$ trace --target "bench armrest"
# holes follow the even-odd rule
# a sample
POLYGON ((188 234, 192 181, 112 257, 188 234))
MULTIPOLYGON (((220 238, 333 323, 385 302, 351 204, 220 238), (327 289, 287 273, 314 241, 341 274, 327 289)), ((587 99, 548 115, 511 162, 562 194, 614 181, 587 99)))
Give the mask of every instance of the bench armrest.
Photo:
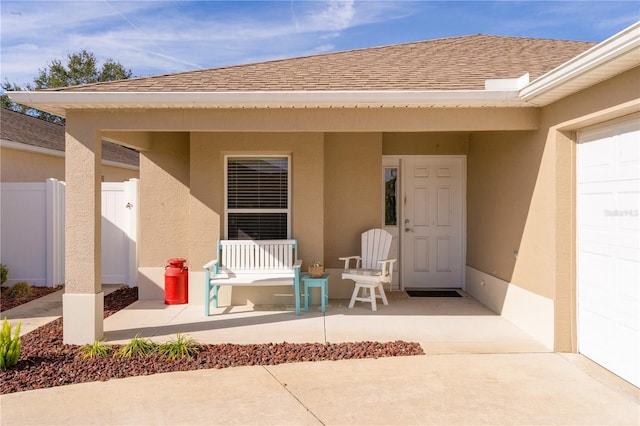
POLYGON ((204 265, 203 264, 203 269, 210 270, 210 271, 214 269, 216 264, 218 263, 218 260, 216 259, 210 261, 204 265))
POLYGON ((351 256, 347 257, 339 257, 339 260, 344 260, 345 264, 344 268, 345 270, 350 269, 350 262, 352 259, 356 260, 356 264, 355 268, 357 269, 360 268, 361 256, 351 256))

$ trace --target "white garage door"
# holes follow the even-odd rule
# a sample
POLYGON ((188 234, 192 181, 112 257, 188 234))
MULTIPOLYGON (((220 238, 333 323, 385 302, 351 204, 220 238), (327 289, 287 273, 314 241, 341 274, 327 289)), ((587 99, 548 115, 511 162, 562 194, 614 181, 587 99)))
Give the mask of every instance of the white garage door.
POLYGON ((577 160, 577 201, 578 215, 577 228, 578 346, 579 352, 635 385, 640 387, 640 201, 640 116, 578 133, 577 160))

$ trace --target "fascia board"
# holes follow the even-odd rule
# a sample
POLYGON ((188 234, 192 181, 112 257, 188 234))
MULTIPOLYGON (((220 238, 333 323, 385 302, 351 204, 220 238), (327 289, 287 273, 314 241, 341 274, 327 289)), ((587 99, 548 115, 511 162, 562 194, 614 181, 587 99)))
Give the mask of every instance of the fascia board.
POLYGON ((309 107, 313 108, 364 107, 484 107, 529 106, 520 100, 517 90, 472 90, 468 91, 312 91, 228 92, 107 92, 41 91, 7 92, 10 98, 15 102, 46 110, 129 108, 258 108, 309 107))
POLYGON ((54 149, 37 146, 3 139, 0 142, 0 147, 19 151, 36 153, 41 154, 58 157, 64 157, 65 155, 64 151, 59 151, 54 149))
MULTIPOLYGON (((520 91, 520 96, 524 101, 540 106, 551 103, 553 96, 549 97, 543 102, 536 102, 537 98, 541 99, 556 90, 592 72, 608 65, 612 68, 599 79, 601 80, 610 77, 631 68, 628 64, 640 65, 640 21, 554 69, 534 80, 520 91), (616 67, 616 63, 621 64, 616 67)), ((576 92, 595 83, 585 78, 584 84, 577 84, 571 91, 576 92)))

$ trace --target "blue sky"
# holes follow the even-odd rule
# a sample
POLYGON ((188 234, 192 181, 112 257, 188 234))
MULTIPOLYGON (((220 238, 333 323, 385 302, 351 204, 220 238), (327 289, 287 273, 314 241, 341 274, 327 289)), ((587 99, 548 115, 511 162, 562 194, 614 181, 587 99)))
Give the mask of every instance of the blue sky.
POLYGON ((101 61, 111 57, 133 71, 134 76, 144 76, 239 64, 430 39, 473 34, 485 34, 594 41, 601 41, 640 20, 640 1, 389 1, 157 1, 11 1, 1 0, 1 78, 20 85, 32 82, 39 70, 55 59, 65 60, 67 54, 86 49, 94 53, 101 61))

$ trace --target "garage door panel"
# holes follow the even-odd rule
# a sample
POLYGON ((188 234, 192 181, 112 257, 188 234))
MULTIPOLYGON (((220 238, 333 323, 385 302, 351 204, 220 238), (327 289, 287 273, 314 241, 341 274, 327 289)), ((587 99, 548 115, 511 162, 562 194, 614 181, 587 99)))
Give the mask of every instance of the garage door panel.
POLYGON ((637 386, 640 386, 640 216, 638 211, 640 199, 640 116, 633 119, 610 124, 597 129, 579 133, 577 152, 577 283, 578 347, 580 352, 637 386))
POLYGON ((602 215, 608 210, 613 210, 615 206, 615 198, 613 194, 609 193, 604 193, 604 187, 599 193, 592 185, 579 188, 582 195, 580 198, 578 206, 580 213, 580 219, 583 226, 599 229, 606 229, 610 226, 602 221, 602 215))
POLYGON ((598 285, 602 285, 610 279, 610 272, 613 267, 612 259, 610 256, 585 250, 580 253, 579 263, 580 268, 583 273, 582 277, 585 285, 597 287, 598 285))

